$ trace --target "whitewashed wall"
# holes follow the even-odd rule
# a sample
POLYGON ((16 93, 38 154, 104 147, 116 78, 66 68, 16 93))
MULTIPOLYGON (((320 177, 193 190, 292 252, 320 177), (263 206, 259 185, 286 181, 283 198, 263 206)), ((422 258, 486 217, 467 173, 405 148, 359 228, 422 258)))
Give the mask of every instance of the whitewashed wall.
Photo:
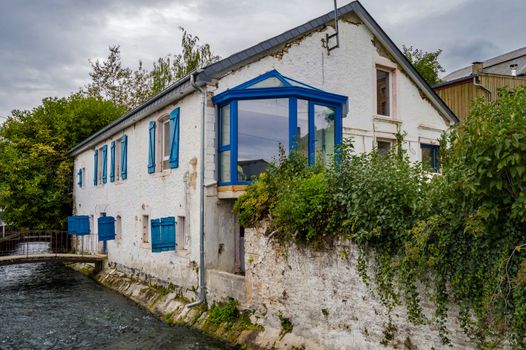
MULTIPOLYGON (((93 149, 85 151, 75 158, 75 175, 79 167, 87 169, 83 188, 74 187, 74 203, 76 214, 93 215, 95 223, 101 212, 122 217, 122 238, 108 244, 109 260, 181 286, 191 287, 197 284, 197 267, 199 248, 199 188, 200 94, 194 93, 171 106, 164 108, 105 141, 108 146, 108 159, 111 140, 120 138, 123 133, 128 134, 128 179, 115 183, 109 183, 93 187, 93 149), (181 107, 180 167, 162 173, 148 174, 148 122, 169 113, 176 106, 181 107), (151 244, 142 243, 142 215, 149 215, 150 219, 168 216, 185 216, 190 249, 176 252, 151 253, 151 244)), ((234 272, 235 234, 236 220, 232 213, 233 200, 218 199, 216 184, 216 110, 211 101, 212 96, 274 69, 287 76, 327 91, 349 97, 349 111, 343 122, 345 136, 352 137, 357 152, 371 151, 377 137, 393 138, 398 126, 407 133, 405 145, 412 160, 419 161, 421 156, 419 142, 429 142, 438 138, 448 125, 428 101, 422 98, 417 88, 401 70, 396 71, 397 120, 375 117, 375 64, 397 67, 396 63, 389 61, 374 44, 374 38, 365 25, 340 20, 340 46, 328 56, 320 40, 334 31, 330 27, 308 35, 285 47, 282 51, 266 57, 228 74, 207 87, 205 174, 206 195, 205 240, 207 268, 234 272)))
MULTIPOLYGON (((108 242, 109 260, 179 285, 191 287, 196 285, 195 263, 198 259, 199 245, 198 238, 199 219, 198 164, 200 132, 199 127, 200 114, 198 93, 194 93, 173 105, 166 107, 117 134, 112 138, 98 144, 97 149, 104 144, 108 144, 108 182, 94 187, 93 181, 94 171, 93 159, 94 149, 87 150, 75 158, 75 174, 80 166, 86 169, 83 189, 75 185, 74 192, 74 206, 77 215, 94 215, 94 223, 103 211, 109 216, 122 216, 122 238, 108 242), (174 107, 180 107, 180 159, 178 168, 149 174, 147 168, 148 161, 149 123, 168 114, 174 107), (186 232, 189 242, 189 249, 165 252, 151 253, 151 232, 149 243, 142 243, 142 215, 148 215, 150 219, 172 216, 185 216, 186 232), (109 182, 110 152, 111 140, 119 140, 124 133, 128 136, 127 167, 127 179, 114 182, 109 182)), ((97 233, 96 223, 93 231, 97 233)))

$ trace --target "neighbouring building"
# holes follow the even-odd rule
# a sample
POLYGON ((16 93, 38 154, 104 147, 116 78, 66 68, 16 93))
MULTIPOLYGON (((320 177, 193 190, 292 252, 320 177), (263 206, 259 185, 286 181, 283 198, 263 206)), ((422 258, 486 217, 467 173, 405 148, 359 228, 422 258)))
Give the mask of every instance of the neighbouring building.
POLYGON ((481 97, 488 101, 492 101, 498 99, 498 89, 503 88, 514 88, 526 84, 526 47, 518 49, 482 62, 473 62, 472 65, 455 71, 449 74, 443 78, 443 82, 432 87, 436 92, 456 115, 461 119, 465 118, 469 113, 472 104, 476 98, 481 97))
POLYGON ((337 27, 331 12, 210 65, 183 78, 74 147, 69 153, 74 159, 74 214, 90 225, 90 233, 110 236, 106 230, 115 231, 106 247, 110 262, 188 289, 198 287, 199 276, 206 279, 208 292, 212 295, 219 290, 241 299, 244 292, 244 233, 232 211, 234 201, 254 178, 277 156, 280 144, 287 152, 294 147, 304 153, 311 163, 328 160, 343 139, 351 139, 357 152, 368 152, 376 148, 386 150, 393 146, 397 132, 405 133, 404 146, 412 161, 422 161, 437 169, 438 138, 457 118, 409 63, 401 52, 358 1, 338 9, 337 27))

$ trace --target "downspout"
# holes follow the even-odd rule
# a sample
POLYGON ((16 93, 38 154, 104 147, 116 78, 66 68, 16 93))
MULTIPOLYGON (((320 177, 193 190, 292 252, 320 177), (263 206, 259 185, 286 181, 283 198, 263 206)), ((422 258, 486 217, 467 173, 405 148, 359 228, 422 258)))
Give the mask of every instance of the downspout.
POLYGON ((492 92, 487 88, 481 84, 477 82, 478 75, 474 75, 473 78, 473 85, 477 87, 479 87, 483 90, 488 94, 489 100, 491 103, 492 99, 492 92))
POLYGON ((201 126, 200 149, 200 175, 199 179, 200 193, 200 221, 199 244, 200 248, 199 253, 199 300, 193 303, 187 304, 188 308, 194 307, 204 303, 206 299, 205 284, 205 264, 204 241, 204 182, 205 144, 206 146, 205 137, 205 119, 206 97, 206 91, 202 87, 198 86, 195 80, 195 75, 200 71, 197 71, 190 74, 190 82, 193 88, 201 93, 201 126))

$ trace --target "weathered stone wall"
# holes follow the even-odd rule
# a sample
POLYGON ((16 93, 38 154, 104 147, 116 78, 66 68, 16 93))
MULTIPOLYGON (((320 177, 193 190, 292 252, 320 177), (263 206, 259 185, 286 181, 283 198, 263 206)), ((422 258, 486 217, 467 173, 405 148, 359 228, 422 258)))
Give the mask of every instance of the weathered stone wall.
MULTIPOLYGON (((386 309, 358 275, 357 268, 357 247, 351 244, 340 244, 335 249, 325 252, 313 252, 292 246, 285 251, 254 229, 247 229, 245 233, 246 247, 246 307, 255 310, 254 321, 263 326, 265 330, 259 334, 257 343, 268 348, 289 349, 296 347, 308 349, 370 349, 387 348, 410 349, 437 349, 448 348, 442 344, 436 327, 428 325, 415 326, 408 321, 405 307, 396 307, 392 314, 395 327, 393 340, 387 341, 384 331, 388 319, 386 309), (293 328, 291 333, 283 335, 282 322, 288 320, 293 328)), ((449 337, 454 349, 472 348, 455 317, 450 317, 447 326, 450 331, 449 337)), ((433 309, 430 303, 424 303, 424 313, 432 317, 433 309)))

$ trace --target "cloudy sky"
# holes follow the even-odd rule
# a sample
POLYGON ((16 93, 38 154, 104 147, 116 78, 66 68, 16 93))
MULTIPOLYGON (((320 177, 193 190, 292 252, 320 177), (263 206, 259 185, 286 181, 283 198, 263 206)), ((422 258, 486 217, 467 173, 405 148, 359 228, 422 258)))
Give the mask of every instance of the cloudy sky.
MULTIPOLYGON (((149 67, 155 59, 180 50, 180 33, 177 26, 183 26, 191 33, 200 37, 202 42, 209 42, 216 53, 223 57, 252 45, 332 10, 333 0, 57 0, 0 0, 0 116, 7 116, 12 109, 28 109, 38 105, 42 98, 49 96, 66 96, 88 82, 90 67, 88 60, 106 58, 108 45, 119 44, 124 64, 135 67, 140 59, 149 67)), ((466 65, 475 60, 483 60, 526 45, 524 17, 526 0, 440 0, 363 0, 362 3, 397 45, 411 45, 426 50, 444 49, 440 60, 448 72, 466 65)), ((350 1, 338 0, 339 7, 350 1)))

